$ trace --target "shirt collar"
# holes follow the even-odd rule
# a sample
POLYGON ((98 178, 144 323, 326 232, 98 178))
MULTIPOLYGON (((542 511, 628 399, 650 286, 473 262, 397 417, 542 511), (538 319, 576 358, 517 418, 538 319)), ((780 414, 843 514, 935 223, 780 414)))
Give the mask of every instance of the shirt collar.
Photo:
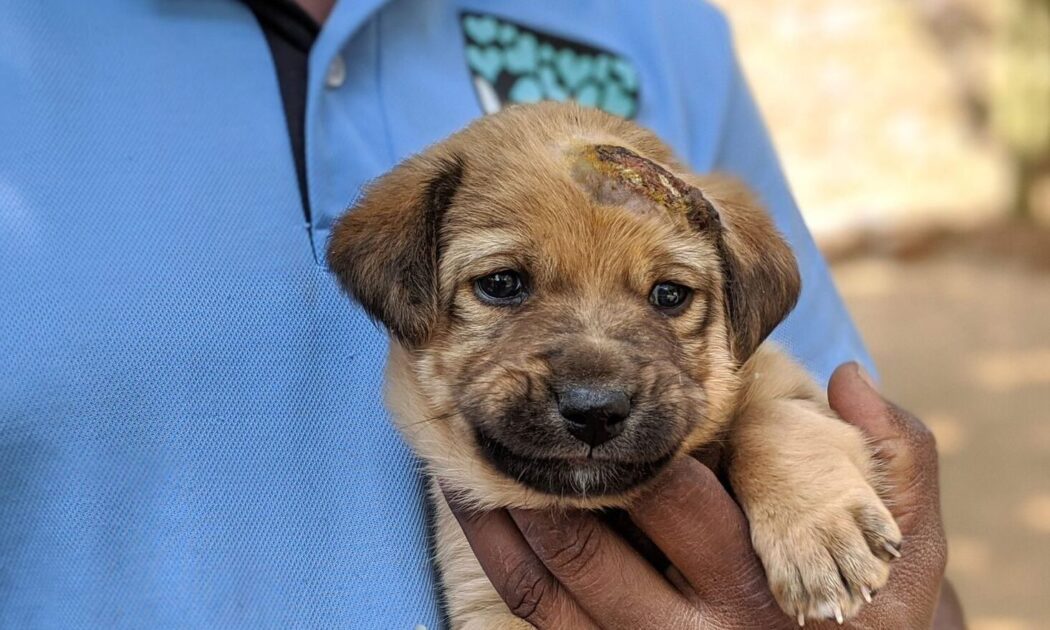
POLYGON ((372 15, 392 0, 340 0, 336 4, 323 26, 310 54, 309 69, 309 94, 316 94, 322 87, 328 66, 350 38, 365 24, 372 15))

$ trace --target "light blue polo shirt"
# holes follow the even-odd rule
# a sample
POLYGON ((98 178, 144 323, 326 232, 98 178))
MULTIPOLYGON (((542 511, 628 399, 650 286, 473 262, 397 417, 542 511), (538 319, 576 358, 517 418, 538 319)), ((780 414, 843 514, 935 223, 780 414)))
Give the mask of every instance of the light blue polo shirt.
POLYGON ((404 628, 441 626, 433 568, 428 561, 426 511, 417 465, 387 420, 380 397, 386 337, 342 296, 320 260, 329 228, 366 181, 482 114, 482 100, 468 62, 462 15, 493 16, 611 52, 631 65, 637 80, 637 119, 669 141, 696 169, 733 171, 758 190, 796 250, 804 278, 801 303, 774 336, 823 380, 840 361, 868 359, 799 215, 734 57, 726 21, 712 8, 696 0, 620 1, 349 0, 338 3, 311 53, 306 125, 306 159, 313 222, 305 223, 271 53, 250 11, 233 0, 0 1, 0 628, 404 628), (337 55, 345 66, 343 81, 325 79, 337 55))

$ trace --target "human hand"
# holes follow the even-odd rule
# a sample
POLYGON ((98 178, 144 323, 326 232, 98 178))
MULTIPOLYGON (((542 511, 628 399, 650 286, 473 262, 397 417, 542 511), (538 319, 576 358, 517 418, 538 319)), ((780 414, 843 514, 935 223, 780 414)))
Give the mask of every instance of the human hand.
POLYGON ((937 627, 945 630, 965 627, 960 606, 949 585, 942 602, 941 591, 947 557, 947 547, 941 518, 938 473, 938 461, 934 437, 927 427, 914 416, 882 398, 857 364, 846 364, 838 368, 830 380, 828 391, 830 405, 841 417, 858 428, 867 436, 883 466, 886 485, 887 504, 903 534, 902 559, 894 563, 887 587, 851 622, 850 627, 867 629, 930 628, 937 612, 937 627))
POLYGON ((689 457, 673 464, 662 476, 657 486, 631 509, 630 516, 667 556, 681 577, 675 586, 594 514, 580 511, 503 510, 487 512, 465 512, 451 506, 487 576, 513 613, 539 628, 791 628, 794 624, 780 610, 770 594, 762 568, 751 547, 745 517, 710 469, 689 457))
MULTIPOLYGON (((711 471, 697 461, 687 458, 672 465, 651 490, 630 508, 630 516, 673 563, 675 578, 668 581, 620 537, 592 514, 577 511, 545 512, 518 510, 468 513, 451 506, 483 568, 511 611, 539 628, 789 628, 795 625, 774 602, 761 566, 749 542, 747 520, 711 471)), ((932 436, 918 420, 883 400, 853 365, 845 365, 835 372, 828 389, 832 408, 867 434, 883 460, 891 509, 904 535, 903 558, 895 562, 889 583, 848 627, 869 629, 929 627, 939 596, 946 554, 939 508, 936 453, 932 436)), ((836 627, 825 622, 812 627, 836 627)))

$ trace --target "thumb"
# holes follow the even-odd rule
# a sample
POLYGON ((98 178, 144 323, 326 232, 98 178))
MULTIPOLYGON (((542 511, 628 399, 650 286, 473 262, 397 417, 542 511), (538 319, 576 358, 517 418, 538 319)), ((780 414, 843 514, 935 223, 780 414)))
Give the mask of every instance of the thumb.
POLYGON ((899 436, 899 427, 894 426, 893 415, 889 411, 887 403, 875 388, 873 381, 861 365, 855 362, 850 362, 839 366, 831 376, 828 386, 828 398, 830 406, 842 419, 858 428, 876 443, 899 436))
POLYGON ((828 388, 829 404, 840 417, 864 432, 875 448, 876 457, 883 463, 887 481, 898 490, 890 507, 902 528, 906 529, 908 514, 921 508, 936 507, 938 500, 938 465, 935 439, 930 431, 920 420, 885 400, 871 384, 871 380, 857 363, 848 363, 839 367, 831 377, 828 388))

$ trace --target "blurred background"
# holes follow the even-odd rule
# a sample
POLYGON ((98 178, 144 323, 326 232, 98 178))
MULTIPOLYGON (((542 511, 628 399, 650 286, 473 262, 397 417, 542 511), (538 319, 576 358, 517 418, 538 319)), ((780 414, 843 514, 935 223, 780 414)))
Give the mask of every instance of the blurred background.
POLYGON ((925 420, 936 434, 941 455, 942 495, 949 542, 949 576, 957 586, 973 630, 1032 630, 1050 628, 1050 0, 715 0, 731 19, 741 57, 807 221, 831 262, 840 289, 879 366, 886 394, 925 420))

